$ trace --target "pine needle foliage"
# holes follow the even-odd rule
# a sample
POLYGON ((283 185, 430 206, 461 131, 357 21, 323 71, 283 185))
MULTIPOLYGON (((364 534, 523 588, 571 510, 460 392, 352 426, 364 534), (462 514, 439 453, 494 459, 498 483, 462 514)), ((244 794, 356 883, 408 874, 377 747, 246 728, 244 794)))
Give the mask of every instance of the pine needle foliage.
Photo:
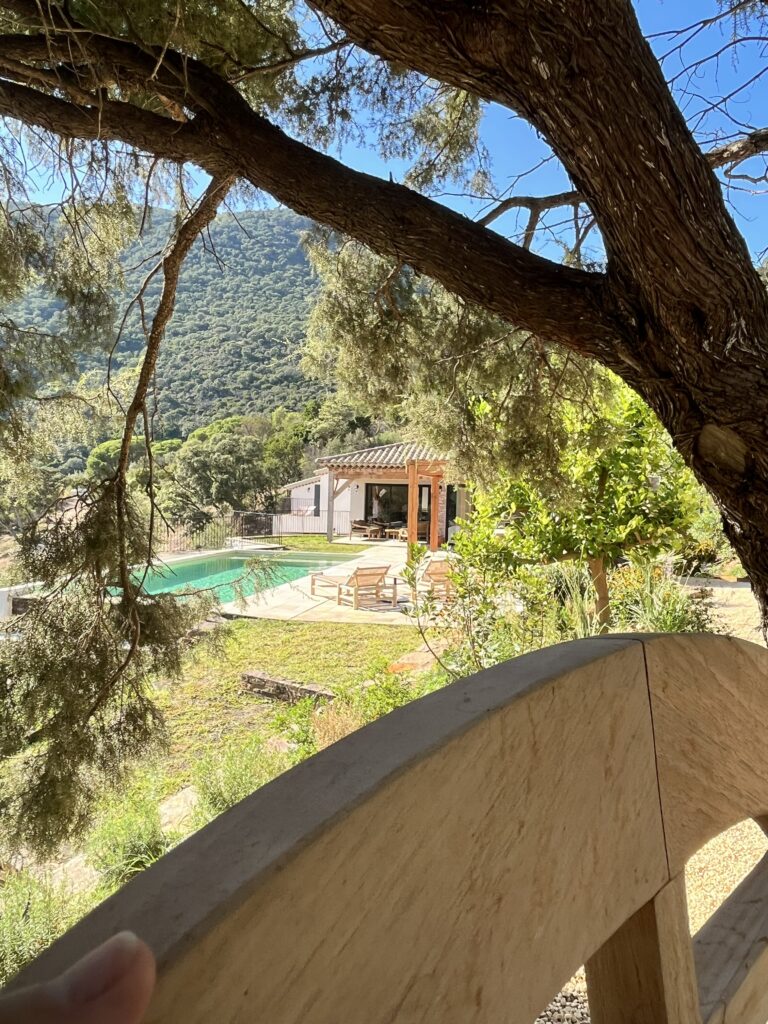
POLYGON ((310 316, 303 365, 306 372, 340 388, 342 394, 364 400, 373 411, 406 424, 411 435, 452 456, 457 475, 493 482, 501 468, 511 473, 535 466, 538 474, 551 482, 558 480, 559 453, 566 445, 574 416, 582 414, 592 419, 611 388, 609 377, 594 364, 542 342, 416 275, 409 267, 396 265, 349 240, 340 241, 327 233, 319 231, 307 239, 308 253, 321 281, 321 294, 310 316))
MULTIPOLYGON (((8 845, 48 853, 88 825, 95 796, 105 783, 114 785, 122 779, 134 758, 163 741, 163 719, 152 701, 151 681, 180 675, 186 633, 208 611, 208 599, 139 592, 127 596, 121 589, 117 517, 107 489, 81 497, 73 509, 58 509, 49 517, 36 523, 21 549, 25 574, 41 583, 26 612, 13 622, 14 638, 0 644, 0 754, 6 761, 0 777, 0 808, 8 845)), ((146 564, 147 521, 140 507, 129 501, 127 549, 129 564, 146 564)))

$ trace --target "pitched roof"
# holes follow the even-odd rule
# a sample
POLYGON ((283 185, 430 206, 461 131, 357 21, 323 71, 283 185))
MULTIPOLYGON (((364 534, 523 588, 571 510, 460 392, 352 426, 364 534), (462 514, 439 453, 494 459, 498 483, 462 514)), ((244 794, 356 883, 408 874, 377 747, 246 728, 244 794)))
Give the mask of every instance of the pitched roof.
POLYGON ((316 474, 298 481, 290 482, 279 489, 283 491, 287 490, 291 490, 299 487, 313 484, 319 482, 324 474, 316 474))
POLYGON ((444 462, 447 458, 428 446, 417 442, 400 442, 323 457, 317 459, 318 466, 349 469, 356 468, 405 468, 408 462, 414 460, 429 462, 444 462))

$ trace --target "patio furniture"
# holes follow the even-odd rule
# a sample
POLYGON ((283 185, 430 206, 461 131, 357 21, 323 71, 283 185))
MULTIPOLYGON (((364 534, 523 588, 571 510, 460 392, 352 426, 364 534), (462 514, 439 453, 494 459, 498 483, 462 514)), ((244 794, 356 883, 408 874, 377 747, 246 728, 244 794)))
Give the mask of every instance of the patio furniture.
POLYGON ((310 596, 317 596, 317 587, 325 587, 334 591, 337 605, 348 603, 356 610, 359 606, 361 597, 374 597, 377 603, 383 600, 386 590, 390 588, 392 605, 396 605, 396 585, 387 582, 387 575, 390 571, 390 566, 360 566, 344 576, 319 573, 310 573, 310 596))
MULTIPOLYGON (((406 526, 400 526, 396 528, 392 527, 385 530, 386 537, 390 539, 395 539, 402 542, 407 542, 408 538, 408 531, 406 526)), ((428 522, 424 521, 417 524, 417 541, 426 541, 428 537, 428 522)))
POLYGON ((352 520, 350 528, 350 538, 356 534, 365 534, 368 529, 368 523, 364 520, 352 520))
POLYGON ((452 560, 446 558, 431 558, 417 575, 415 587, 411 586, 411 595, 414 602, 419 593, 431 593, 438 597, 447 598, 454 588, 450 575, 453 568, 452 560))
POLYGON ((350 529, 350 538, 354 535, 359 535, 366 539, 381 539, 383 535, 386 524, 378 522, 374 520, 369 521, 363 520, 353 520, 350 529))

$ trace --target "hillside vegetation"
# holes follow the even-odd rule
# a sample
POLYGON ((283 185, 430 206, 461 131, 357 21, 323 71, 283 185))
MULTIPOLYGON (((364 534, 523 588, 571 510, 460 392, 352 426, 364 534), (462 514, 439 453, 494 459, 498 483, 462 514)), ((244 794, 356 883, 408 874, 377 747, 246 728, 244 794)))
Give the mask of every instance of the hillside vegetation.
MULTIPOLYGON (((324 390, 320 385, 305 378, 298 367, 299 353, 315 284, 299 239, 311 222, 280 208, 219 215, 207 237, 199 239, 183 267, 177 295, 177 306, 162 347, 157 373, 158 414, 156 424, 158 436, 184 436, 197 427, 228 415, 261 412, 282 405, 295 410, 324 390)), ((170 217, 169 211, 155 210, 140 242, 130 245, 121 261, 125 277, 123 309, 155 261, 168 230, 170 217)), ((13 310, 18 323, 54 333, 66 331, 61 301, 36 291, 13 310)), ((145 344, 137 316, 128 319, 114 360, 117 366, 134 363, 145 344)), ((114 339, 105 336, 103 357, 83 356, 81 369, 106 368, 106 354, 114 339)), ((151 310, 159 288, 159 282, 147 290, 147 309, 151 310)))

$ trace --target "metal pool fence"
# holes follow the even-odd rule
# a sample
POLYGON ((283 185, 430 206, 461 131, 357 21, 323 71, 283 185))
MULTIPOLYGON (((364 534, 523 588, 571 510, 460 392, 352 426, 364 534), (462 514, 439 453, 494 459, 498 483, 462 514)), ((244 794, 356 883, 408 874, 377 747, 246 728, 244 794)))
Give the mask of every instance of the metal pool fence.
MULTIPOLYGON (((203 525, 195 527, 179 523, 160 524, 156 529, 156 550, 160 553, 179 553, 206 550, 216 550, 241 544, 254 546, 283 543, 285 538, 292 535, 327 535, 328 510, 320 510, 316 516, 312 508, 278 512, 236 511, 226 516, 218 517, 203 525)), ((350 533, 350 516, 348 512, 334 512, 334 536, 345 536, 350 533)))

